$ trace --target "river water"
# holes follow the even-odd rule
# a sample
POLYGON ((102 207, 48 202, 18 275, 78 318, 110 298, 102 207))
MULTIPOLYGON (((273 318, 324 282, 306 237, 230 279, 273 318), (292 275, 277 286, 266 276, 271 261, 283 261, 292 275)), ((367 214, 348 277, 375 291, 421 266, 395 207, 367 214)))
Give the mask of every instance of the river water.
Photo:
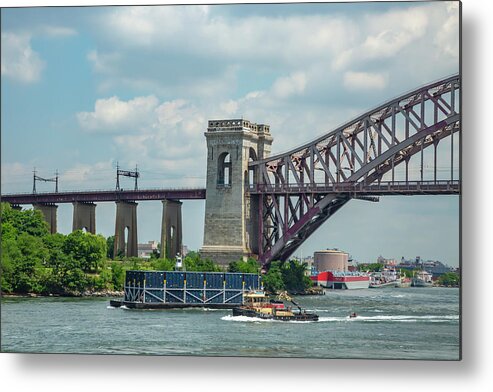
POLYGON ((3 298, 1 302, 1 352, 130 354, 216 356, 289 357, 458 360, 460 347, 459 318, 459 290, 450 288, 383 288, 381 289, 342 290, 328 291, 324 296, 302 296, 294 299, 308 310, 320 315, 319 322, 289 322, 263 321, 241 317, 232 317, 230 310, 189 309, 182 310, 134 310, 110 307, 108 298, 3 298), (355 311, 359 316, 351 319, 347 316, 355 311))

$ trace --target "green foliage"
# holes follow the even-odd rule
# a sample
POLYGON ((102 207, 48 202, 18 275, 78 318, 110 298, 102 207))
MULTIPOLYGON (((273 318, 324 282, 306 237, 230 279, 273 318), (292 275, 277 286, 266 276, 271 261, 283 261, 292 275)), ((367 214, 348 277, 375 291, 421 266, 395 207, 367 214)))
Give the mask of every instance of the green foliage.
POLYGON ((107 258, 110 259, 114 259, 114 248, 115 238, 114 236, 110 236, 106 239, 107 249, 107 258))
POLYGON ((311 280, 305 275, 307 264, 293 259, 285 262, 275 261, 271 263, 269 271, 263 276, 263 281, 265 289, 270 292, 274 293, 286 290, 293 293, 298 293, 303 292, 313 285, 312 284, 311 280))
POLYGON ((259 273, 261 268, 259 263, 253 258, 248 258, 247 261, 240 260, 236 261, 230 263, 228 267, 228 272, 239 273, 259 273))
MULTIPOLYGON (((40 211, 12 209, 8 203, 1 204, 2 219, 1 266, 2 270, 1 279, 1 288, 4 293, 48 293, 67 294, 81 292, 92 284, 84 272, 96 271, 102 268, 106 254, 106 240, 101 236, 96 236, 88 233, 76 232, 66 236, 59 234, 50 234, 47 226, 40 211)), ((108 274, 104 275, 97 284, 101 286, 108 280, 108 274)))
POLYGON ((107 290, 113 290, 113 277, 111 267, 106 267, 101 270, 99 274, 91 275, 85 275, 88 280, 89 286, 94 290, 98 291, 107 290))
POLYGON ((85 233, 80 230, 77 230, 66 237, 64 244, 64 252, 78 262, 79 268, 86 272, 97 272, 102 268, 107 252, 107 247, 106 240, 100 235, 94 235, 90 233, 85 233))
POLYGON ((111 280, 113 285, 113 289, 118 290, 123 290, 125 277, 125 272, 121 263, 117 262, 112 262, 110 265, 112 276, 111 280))
POLYGON ((384 267, 384 264, 380 263, 367 263, 365 264, 359 264, 358 266, 358 270, 363 271, 369 271, 371 272, 382 271, 384 267))
POLYGON ((7 203, 1 203, 1 211, 2 227, 4 222, 9 222, 18 233, 25 233, 34 236, 41 237, 49 234, 48 226, 43 217, 41 211, 32 209, 33 210, 20 210, 14 209, 7 203))
POLYGON ((185 257, 183 261, 186 269, 186 271, 209 272, 221 272, 222 268, 209 259, 202 259, 198 252, 192 252, 194 251, 188 253, 185 257))
POLYGON ((456 287, 459 286, 460 282, 460 276, 456 273, 452 272, 448 272, 441 275, 438 279, 438 283, 439 285, 456 287))
POLYGON ((276 293, 282 291, 286 289, 281 269, 282 263, 278 261, 274 261, 270 263, 270 267, 268 271, 262 278, 263 283, 265 290, 272 293, 276 293))
POLYGON ((175 265, 175 261, 174 260, 164 259, 153 259, 151 262, 151 266, 153 270, 166 271, 174 270, 175 265))

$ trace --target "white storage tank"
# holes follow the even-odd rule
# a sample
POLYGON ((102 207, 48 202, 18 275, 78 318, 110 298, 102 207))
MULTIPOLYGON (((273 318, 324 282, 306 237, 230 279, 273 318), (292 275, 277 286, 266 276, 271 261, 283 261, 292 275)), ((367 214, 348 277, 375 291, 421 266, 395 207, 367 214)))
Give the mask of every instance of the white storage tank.
POLYGON ((325 250, 319 251, 314 252, 314 265, 318 272, 328 271, 339 271, 344 272, 348 271, 348 264, 349 254, 343 251, 336 249, 329 249, 325 250))

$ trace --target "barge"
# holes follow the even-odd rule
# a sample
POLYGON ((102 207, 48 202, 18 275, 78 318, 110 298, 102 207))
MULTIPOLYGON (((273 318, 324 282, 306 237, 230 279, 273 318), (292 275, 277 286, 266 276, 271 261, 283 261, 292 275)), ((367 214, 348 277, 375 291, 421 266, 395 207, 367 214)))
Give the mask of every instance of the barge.
POLYGON ((126 272, 124 287, 124 299, 110 299, 110 307, 124 307, 132 309, 172 309, 195 308, 232 309, 243 304, 245 294, 253 290, 261 289, 262 284, 260 275, 244 273, 163 271, 142 271, 132 270, 126 272))

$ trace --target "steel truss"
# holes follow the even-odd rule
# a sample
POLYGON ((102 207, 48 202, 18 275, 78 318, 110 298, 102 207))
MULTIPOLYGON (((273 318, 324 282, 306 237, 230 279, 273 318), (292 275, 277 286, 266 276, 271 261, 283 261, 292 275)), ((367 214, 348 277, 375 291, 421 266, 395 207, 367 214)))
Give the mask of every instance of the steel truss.
POLYGON ((460 132, 460 75, 455 75, 427 85, 405 94, 361 115, 324 136, 291 151, 248 164, 254 172, 255 183, 250 185, 250 194, 259 198, 258 252, 260 261, 267 267, 271 260, 285 260, 321 225, 353 197, 376 201, 368 195, 401 194, 460 194, 460 177, 454 175, 454 134, 460 132), (439 142, 450 137, 450 155, 447 165, 447 178, 438 178, 437 149, 439 142), (409 162, 413 156, 420 156, 419 179, 410 181, 409 162), (424 150, 433 147, 433 165, 424 162, 424 150), (395 169, 403 162, 405 167, 403 172, 395 169))

